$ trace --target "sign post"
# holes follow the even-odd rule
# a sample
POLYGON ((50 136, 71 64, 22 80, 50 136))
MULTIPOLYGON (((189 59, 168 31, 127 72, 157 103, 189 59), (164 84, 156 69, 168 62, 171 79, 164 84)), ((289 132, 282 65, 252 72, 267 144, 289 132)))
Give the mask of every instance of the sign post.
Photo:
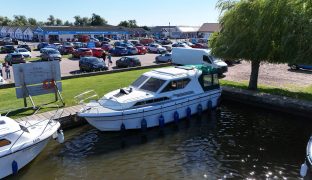
POLYGON ((24 106, 27 107, 27 96, 30 100, 34 109, 36 108, 35 104, 31 96, 35 96, 54 93, 55 95, 55 101, 58 101, 59 96, 64 106, 65 104, 61 95, 62 87, 61 79, 60 66, 59 61, 51 61, 47 62, 43 62, 33 63, 21 64, 13 65, 14 78, 16 90, 16 94, 17 98, 24 98, 24 106))

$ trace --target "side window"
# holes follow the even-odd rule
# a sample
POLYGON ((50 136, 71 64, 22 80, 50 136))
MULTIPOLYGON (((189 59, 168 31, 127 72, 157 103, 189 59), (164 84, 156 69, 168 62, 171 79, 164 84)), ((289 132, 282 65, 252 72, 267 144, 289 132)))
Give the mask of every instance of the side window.
POLYGON ((0 148, 11 144, 11 142, 9 140, 5 139, 0 139, 0 148))
POLYGON ((219 85, 219 83, 218 74, 213 74, 213 85, 219 85))
POLYGON ((187 78, 187 79, 176 80, 174 81, 169 82, 169 84, 162 90, 162 94, 164 92, 168 92, 171 91, 185 88, 190 81, 191 80, 187 78))
POLYGON ((211 86, 212 86, 213 82, 212 81, 212 75, 208 74, 210 75, 204 75, 203 78, 203 82, 204 88, 211 86))
POLYGON ((203 55, 203 61, 208 63, 211 64, 211 62, 208 56, 207 55, 203 55))

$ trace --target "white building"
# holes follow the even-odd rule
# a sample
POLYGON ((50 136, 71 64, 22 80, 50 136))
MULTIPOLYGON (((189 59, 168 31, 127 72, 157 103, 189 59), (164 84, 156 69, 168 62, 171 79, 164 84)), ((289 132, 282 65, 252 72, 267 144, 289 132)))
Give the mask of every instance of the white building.
POLYGON ((199 28, 199 26, 156 26, 151 29, 152 36, 153 35, 159 38, 162 37, 181 38, 193 38, 197 37, 197 32, 199 28))
POLYGON ((1 37, 5 37, 9 34, 6 34, 9 32, 7 32, 10 27, 8 26, 2 26, 2 27, 0 31, 0 35, 1 37))
POLYGON ((199 37, 202 38, 209 39, 212 33, 217 32, 221 31, 220 30, 220 24, 218 23, 205 23, 199 28, 198 33, 199 37))
POLYGON ((7 33, 10 37, 11 38, 15 38, 15 32, 18 27, 10 27, 7 32, 7 33))
POLYGON ((18 27, 15 32, 15 38, 19 40, 24 40, 24 36, 23 32, 26 31, 24 30, 28 28, 24 26, 22 27, 18 27))
POLYGON ((34 37, 34 30, 37 28, 35 27, 27 27, 23 32, 23 40, 30 41, 32 41, 34 37))

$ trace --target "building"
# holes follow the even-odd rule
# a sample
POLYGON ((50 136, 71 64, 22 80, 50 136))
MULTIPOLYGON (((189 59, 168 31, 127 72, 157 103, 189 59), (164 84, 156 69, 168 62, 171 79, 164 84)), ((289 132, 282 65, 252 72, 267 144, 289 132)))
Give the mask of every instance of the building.
POLYGON ((16 26, 12 27, 9 27, 8 32, 7 30, 7 34, 8 34, 10 38, 15 38, 15 31, 16 31, 18 27, 14 27, 16 26))
POLYGON ((201 38, 209 39, 209 37, 210 37, 212 33, 217 32, 219 32, 221 28, 219 23, 205 23, 199 28, 198 32, 198 36, 201 38))
POLYGON ((27 27, 23 32, 23 37, 24 35, 23 40, 26 41, 33 41, 34 39, 34 31, 35 31, 37 27, 31 26, 29 27, 27 27))
POLYGON ((116 26, 112 26, 108 25, 106 26, 73 26, 49 26, 37 27, 34 31, 34 39, 38 39, 40 41, 58 42, 59 41, 70 41, 84 35, 90 36, 92 38, 96 38, 100 39, 102 37, 106 37, 114 39, 125 39, 129 38, 130 30, 127 28, 116 26))
POLYGON ((0 31, 0 36, 2 37, 6 37, 8 34, 8 29, 11 27, 7 26, 2 26, 1 30, 0 31))
POLYGON ((19 40, 24 40, 24 36, 23 32, 28 28, 25 26, 21 26, 23 27, 18 27, 15 32, 15 37, 13 37, 19 40))
POLYGON ((157 38, 167 37, 180 39, 181 38, 196 38, 197 36, 197 32, 199 28, 199 26, 156 26, 152 28, 151 29, 151 35, 155 36, 157 38))

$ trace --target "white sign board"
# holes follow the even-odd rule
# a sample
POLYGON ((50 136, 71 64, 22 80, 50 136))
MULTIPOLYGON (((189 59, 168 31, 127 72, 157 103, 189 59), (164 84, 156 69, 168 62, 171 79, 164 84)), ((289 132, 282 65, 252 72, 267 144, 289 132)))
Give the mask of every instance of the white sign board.
POLYGON ((36 62, 32 63, 20 64, 13 65, 14 78, 16 90, 16 94, 17 98, 24 98, 28 96, 33 96, 53 93, 57 92, 56 88, 60 91, 62 90, 62 83, 57 81, 61 81, 60 63, 59 61, 50 61, 46 62, 36 62))
POLYGON ((17 64, 13 65, 13 71, 14 75, 15 87, 19 87, 24 85, 42 84, 44 81, 49 80, 60 81, 61 79, 60 65, 59 61, 49 61, 47 62, 38 62, 22 64, 17 64))

